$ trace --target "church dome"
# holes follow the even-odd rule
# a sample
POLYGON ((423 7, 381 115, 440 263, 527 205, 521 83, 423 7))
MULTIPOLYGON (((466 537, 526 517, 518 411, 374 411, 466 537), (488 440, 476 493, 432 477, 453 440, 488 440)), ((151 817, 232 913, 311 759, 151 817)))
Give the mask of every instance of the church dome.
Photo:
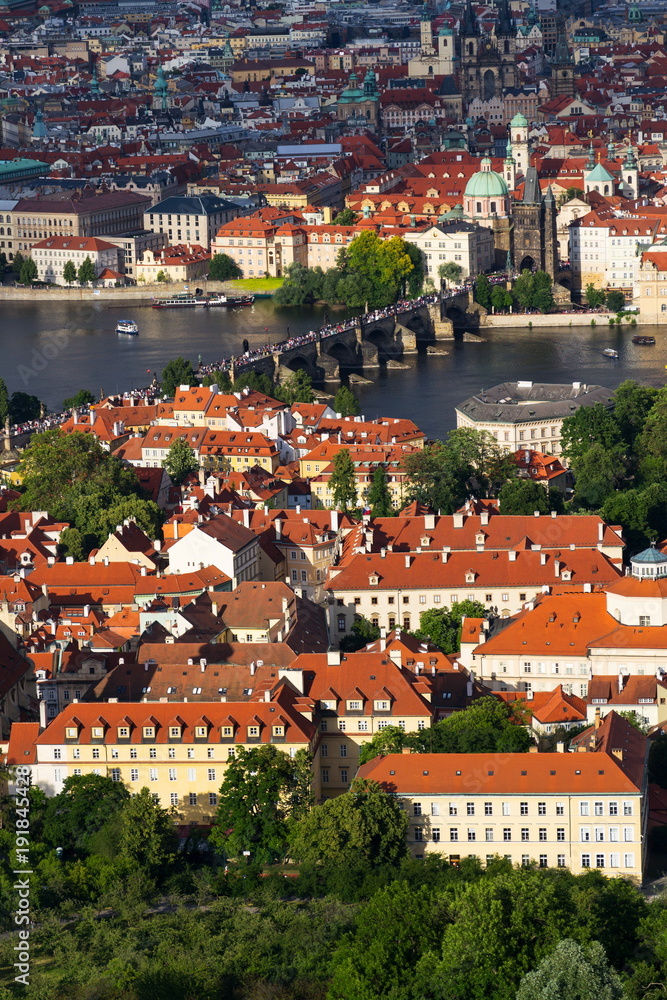
POLYGON ((525 116, 519 111, 514 117, 510 123, 510 127, 524 127, 524 128, 528 126, 528 122, 525 116))
POLYGON ((503 177, 491 169, 491 160, 485 157, 482 161, 482 169, 474 174, 470 179, 465 189, 464 196, 470 198, 486 198, 495 197, 502 198, 508 196, 508 187, 503 177))

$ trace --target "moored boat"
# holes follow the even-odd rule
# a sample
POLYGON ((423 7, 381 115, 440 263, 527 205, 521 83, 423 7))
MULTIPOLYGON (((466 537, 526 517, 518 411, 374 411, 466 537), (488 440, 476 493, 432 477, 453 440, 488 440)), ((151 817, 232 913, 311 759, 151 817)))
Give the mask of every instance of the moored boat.
POLYGON ((616 350, 609 348, 605 348, 602 352, 604 356, 611 358, 616 359, 620 356, 616 350))
POLYGON ((651 336, 637 335, 632 337, 632 343, 638 345, 651 346, 656 344, 655 337, 651 336))

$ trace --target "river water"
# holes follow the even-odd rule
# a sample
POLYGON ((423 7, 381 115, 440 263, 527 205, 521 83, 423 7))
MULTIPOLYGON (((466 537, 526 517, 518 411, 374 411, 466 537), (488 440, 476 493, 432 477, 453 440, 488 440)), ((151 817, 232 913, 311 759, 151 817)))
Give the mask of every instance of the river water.
MULTIPOLYGON (((275 309, 270 300, 259 300, 250 308, 236 309, 157 310, 136 306, 110 307, 106 305, 40 301, 30 304, 5 302, 0 305, 0 373, 11 391, 24 391, 37 395, 52 410, 59 410, 63 399, 83 387, 97 394, 144 386, 170 359, 182 355, 196 363, 200 354, 204 365, 241 352, 244 338, 254 347, 314 329, 323 323, 324 308, 275 309), (141 331, 138 337, 117 336, 114 328, 119 318, 135 319, 141 331)), ((373 384, 354 386, 366 416, 371 419, 380 415, 412 418, 429 436, 440 437, 455 425, 454 406, 474 393, 506 380, 561 382, 581 381, 615 388, 626 377, 657 386, 667 382, 667 329, 642 327, 640 332, 656 336, 655 347, 632 345, 631 338, 636 329, 610 328, 601 324, 596 327, 504 330, 484 330, 485 343, 443 342, 444 356, 409 355, 403 359, 409 369, 366 369, 365 375, 373 384), (617 349, 619 360, 610 360, 601 353, 606 346, 617 349)), ((348 314, 328 308, 330 319, 348 314)))

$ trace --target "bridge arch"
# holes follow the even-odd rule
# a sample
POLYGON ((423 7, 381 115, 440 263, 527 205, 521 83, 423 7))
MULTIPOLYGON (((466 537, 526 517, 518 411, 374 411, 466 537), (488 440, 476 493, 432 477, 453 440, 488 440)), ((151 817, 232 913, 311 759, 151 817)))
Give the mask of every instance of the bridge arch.
POLYGON ((393 342, 393 336, 380 326, 377 326, 364 331, 364 339, 375 346, 379 352, 387 352, 393 342))
POLYGON ((284 367, 288 368, 293 371, 305 371, 312 374, 313 367, 312 360, 300 354, 289 356, 289 359, 283 359, 282 363, 284 367))
POLYGON ((340 367, 354 367, 360 365, 360 360, 357 353, 357 348, 356 339, 353 344, 340 340, 335 340, 330 344, 322 343, 322 352, 336 361, 340 367))

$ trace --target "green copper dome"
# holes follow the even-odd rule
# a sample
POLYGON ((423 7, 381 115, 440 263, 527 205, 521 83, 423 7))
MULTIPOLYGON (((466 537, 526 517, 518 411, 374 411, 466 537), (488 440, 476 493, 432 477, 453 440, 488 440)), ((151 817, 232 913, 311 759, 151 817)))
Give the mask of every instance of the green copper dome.
POLYGON ((467 185, 464 193, 465 197, 474 198, 505 197, 509 194, 507 185, 503 177, 491 169, 491 160, 485 157, 482 161, 482 169, 473 175, 467 185))
POLYGON ((510 127, 528 127, 528 122, 525 116, 519 111, 514 117, 510 123, 510 127))

